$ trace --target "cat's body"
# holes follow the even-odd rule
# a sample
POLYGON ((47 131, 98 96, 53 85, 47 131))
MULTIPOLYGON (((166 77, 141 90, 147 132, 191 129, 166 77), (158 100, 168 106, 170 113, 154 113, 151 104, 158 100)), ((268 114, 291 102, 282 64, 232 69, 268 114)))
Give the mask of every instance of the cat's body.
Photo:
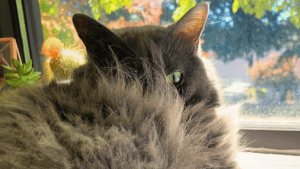
POLYGON ((86 46, 89 57, 88 63, 74 71, 73 80, 70 84, 58 84, 54 81, 44 87, 21 87, 15 90, 5 90, 0 93, 0 167, 13 168, 98 168, 127 169, 140 168, 170 169, 223 168, 238 168, 235 158, 238 150, 238 131, 232 119, 237 113, 235 109, 226 109, 220 106, 218 91, 215 86, 215 82, 206 71, 207 67, 199 58, 198 39, 203 29, 208 11, 208 3, 203 3, 198 5, 180 20, 177 25, 167 28, 148 27, 144 28, 131 28, 115 31, 117 36, 103 26, 83 15, 76 15, 73 20, 75 27, 86 46), (185 32, 185 24, 191 14, 200 14, 199 25, 195 26, 196 33, 191 36, 185 32), (170 77, 174 85, 170 85, 165 76, 179 71, 181 73, 170 77))

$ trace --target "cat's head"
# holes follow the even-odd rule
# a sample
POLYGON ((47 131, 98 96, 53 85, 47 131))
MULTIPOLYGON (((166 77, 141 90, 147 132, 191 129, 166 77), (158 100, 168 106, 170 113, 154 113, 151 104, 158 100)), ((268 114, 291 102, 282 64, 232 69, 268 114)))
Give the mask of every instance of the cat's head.
POLYGON ((111 31, 103 25, 90 17, 83 14, 75 14, 73 17, 73 23, 79 36, 85 45, 86 47, 89 62, 93 62, 96 65, 101 69, 104 68, 108 68, 114 65, 118 62, 127 67, 137 71, 142 65, 140 57, 125 43, 116 35, 111 31))
MULTIPOLYGON (((214 106, 219 105, 219 96, 210 77, 206 70, 208 68, 204 64, 200 56, 201 50, 199 38, 204 28, 209 10, 209 3, 200 3, 193 8, 187 13, 176 23, 166 28, 153 26, 117 30, 113 32, 100 23, 85 15, 76 13, 73 17, 73 22, 79 36, 84 43, 86 47, 90 60, 101 69, 109 67, 114 63, 116 58, 121 64, 135 71, 136 76, 143 76, 152 72, 147 69, 147 60, 150 60, 151 69, 158 68, 166 77, 177 89, 186 101, 188 105, 197 103, 201 101, 206 101, 209 106, 214 106)), ((150 75, 155 80, 154 73, 150 75)))
POLYGON ((202 57, 200 38, 205 26, 209 11, 209 3, 199 3, 185 14, 180 20, 167 28, 166 31, 162 30, 165 35, 160 35, 161 38, 152 38, 150 45, 152 49, 152 56, 154 61, 161 61, 156 65, 162 65, 163 69, 164 69, 168 79, 172 82, 186 101, 186 105, 193 105, 204 101, 208 107, 213 107, 221 105, 221 96, 222 94, 218 77, 215 69, 211 61, 206 58, 202 57))

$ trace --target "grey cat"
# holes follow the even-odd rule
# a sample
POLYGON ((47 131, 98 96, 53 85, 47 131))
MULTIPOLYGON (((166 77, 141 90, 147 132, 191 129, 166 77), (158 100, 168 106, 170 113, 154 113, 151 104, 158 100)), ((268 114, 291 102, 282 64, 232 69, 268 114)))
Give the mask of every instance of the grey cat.
POLYGON ((45 86, 35 87, 22 86, 16 90, 9 89, 0 91, 0 167, 7 168, 91 168, 130 169, 149 168, 158 169, 239 168, 235 158, 239 148, 239 133, 233 119, 237 112, 235 108, 228 109, 222 106, 220 92, 214 70, 205 59, 201 58, 201 51, 199 37, 204 28, 209 9, 209 3, 200 3, 190 10, 180 21, 166 28, 153 26, 115 30, 111 31, 101 24, 85 15, 79 14, 74 15, 73 22, 79 36, 85 44, 88 52, 88 63, 74 71, 71 82, 66 84, 58 84, 55 80, 45 86))

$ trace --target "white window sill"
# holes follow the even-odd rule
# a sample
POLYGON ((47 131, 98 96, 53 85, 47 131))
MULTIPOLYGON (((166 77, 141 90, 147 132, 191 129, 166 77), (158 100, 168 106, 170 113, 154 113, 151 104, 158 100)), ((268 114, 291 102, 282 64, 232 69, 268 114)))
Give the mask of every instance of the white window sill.
POLYGON ((285 155, 271 154, 256 153, 248 152, 239 152, 237 158, 237 160, 241 168, 242 169, 299 169, 300 167, 300 156, 285 155))
POLYGON ((300 120, 298 119, 281 119, 277 118, 271 119, 262 119, 256 118, 258 119, 248 118, 240 118, 239 120, 240 128, 246 130, 268 130, 287 131, 300 131, 300 120))

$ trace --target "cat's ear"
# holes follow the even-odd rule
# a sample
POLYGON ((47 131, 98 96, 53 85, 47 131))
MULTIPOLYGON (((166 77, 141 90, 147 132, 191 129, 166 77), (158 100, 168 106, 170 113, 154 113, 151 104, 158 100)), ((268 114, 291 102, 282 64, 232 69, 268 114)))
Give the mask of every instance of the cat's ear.
POLYGON ((90 58, 97 64, 105 64, 108 62, 113 62, 112 53, 116 54, 119 61, 123 60, 127 57, 134 57, 135 55, 134 51, 126 44, 116 35, 106 27, 90 17, 83 14, 75 14, 73 17, 73 23, 78 34, 81 39, 85 45, 90 58))
POLYGON ((209 10, 209 3, 205 2, 201 3, 200 3, 188 11, 176 24, 172 27, 170 32, 175 36, 186 39, 192 42, 197 46, 199 45, 199 38, 201 34, 204 29, 206 21, 208 16, 209 10))

